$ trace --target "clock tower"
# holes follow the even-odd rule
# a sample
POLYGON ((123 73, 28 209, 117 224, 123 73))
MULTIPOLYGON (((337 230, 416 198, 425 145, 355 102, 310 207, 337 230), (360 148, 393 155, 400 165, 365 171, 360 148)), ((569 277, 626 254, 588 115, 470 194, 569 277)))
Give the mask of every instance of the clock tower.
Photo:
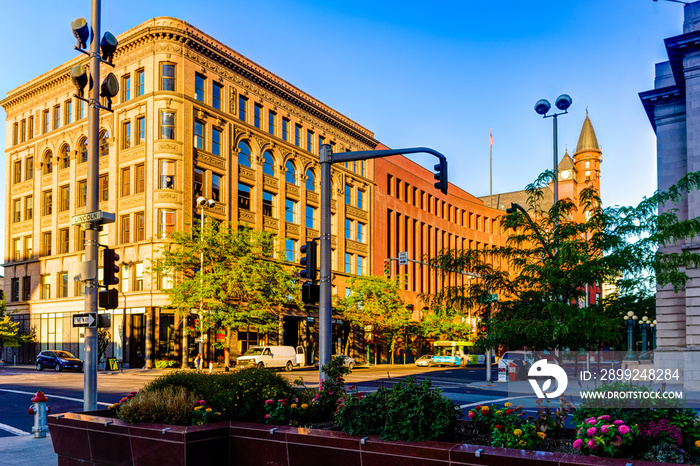
MULTIPOLYGON (((572 192, 570 197, 578 204, 579 200, 579 193, 587 187, 592 187, 600 194, 600 165, 602 162, 602 152, 599 146, 595 132, 587 111, 579 137, 576 149, 573 155, 573 167, 569 176, 572 181, 572 192)), ((581 222, 586 220, 581 208, 574 216, 574 219, 581 222)), ((559 181, 562 182, 562 172, 560 171, 559 181)))

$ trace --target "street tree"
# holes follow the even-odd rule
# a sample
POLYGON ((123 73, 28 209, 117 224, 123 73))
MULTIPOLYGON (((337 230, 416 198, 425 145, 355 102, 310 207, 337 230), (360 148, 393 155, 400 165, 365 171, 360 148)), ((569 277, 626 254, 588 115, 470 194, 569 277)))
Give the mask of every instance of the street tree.
POLYGON ((403 286, 400 280, 393 279, 382 276, 363 276, 349 278, 347 285, 350 291, 349 295, 337 301, 336 306, 342 314, 343 318, 355 326, 363 327, 372 325, 374 335, 381 334, 386 336, 389 343, 392 365, 394 361, 394 355, 398 342, 403 339, 406 344, 414 327, 411 322, 412 311, 401 297, 403 286))
POLYGON ((300 300, 300 288, 294 276, 295 268, 279 260, 282 252, 277 250, 274 236, 269 233, 250 229, 237 224, 221 223, 208 219, 203 227, 184 232, 174 232, 170 237, 170 242, 162 249, 162 257, 153 270, 172 277, 172 287, 164 290, 170 300, 169 307, 175 309, 179 316, 188 316, 192 310, 202 311, 197 324, 205 331, 217 328, 225 328, 224 351, 224 363, 227 368, 231 360, 229 352, 234 331, 241 327, 252 327, 262 333, 279 328, 283 309, 288 306, 303 306, 300 300))
MULTIPOLYGON (((658 192, 635 207, 603 207, 596 191, 586 188, 579 196, 579 208, 583 210, 585 222, 576 222, 571 219, 577 207, 571 199, 561 199, 549 209, 541 209, 545 188, 551 180, 552 172, 546 172, 526 188, 528 195, 527 209, 516 205, 500 218, 502 228, 510 232, 505 246, 479 251, 444 251, 430 262, 445 274, 466 270, 479 276, 478 283, 446 287, 434 296, 426 296, 432 304, 466 308, 478 306, 486 293, 497 293, 500 299, 493 304, 494 312, 486 325, 488 331, 479 337, 481 343, 495 347, 501 345, 551 351, 565 348, 588 349, 597 347, 603 341, 611 342, 621 338, 619 306, 611 305, 611 301, 602 301, 595 306, 579 306, 584 301, 587 287, 604 283, 617 284, 624 280, 635 283, 638 288, 671 285, 677 290, 682 289, 688 279, 685 270, 700 265, 700 256, 686 251, 667 253, 660 252, 659 245, 666 246, 700 234, 700 219, 679 219, 674 208, 658 213, 658 205, 669 206, 682 200, 683 196, 700 185, 700 173, 690 173, 665 192, 658 192)), ((646 294, 636 295, 641 303, 646 294)))
POLYGON ((0 303, 0 360, 4 360, 4 348, 18 347, 23 343, 27 343, 33 341, 33 334, 20 332, 20 323, 13 320, 10 312, 7 311, 5 298, 4 295, 0 303))
POLYGON ((431 310, 427 315, 423 316, 420 325, 420 333, 423 338, 435 340, 448 341, 473 341, 472 327, 468 321, 469 314, 462 313, 454 309, 449 309, 440 307, 431 310))

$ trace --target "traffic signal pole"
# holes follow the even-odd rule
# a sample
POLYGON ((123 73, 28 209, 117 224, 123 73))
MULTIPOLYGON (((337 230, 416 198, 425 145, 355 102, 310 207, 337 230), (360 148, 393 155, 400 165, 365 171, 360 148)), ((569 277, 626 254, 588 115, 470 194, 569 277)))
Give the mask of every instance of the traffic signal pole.
POLYGON ((436 182, 435 187, 446 194, 448 182, 447 177, 447 161, 444 155, 432 149, 423 147, 389 150, 344 152, 333 154, 331 144, 323 144, 319 149, 321 170, 321 201, 320 205, 321 213, 320 238, 319 244, 320 248, 319 340, 319 382, 327 378, 326 374, 322 372, 322 367, 330 361, 332 352, 331 260, 331 164, 340 163, 414 153, 427 153, 436 156, 439 160, 439 164, 435 166, 436 171, 435 176, 436 182))

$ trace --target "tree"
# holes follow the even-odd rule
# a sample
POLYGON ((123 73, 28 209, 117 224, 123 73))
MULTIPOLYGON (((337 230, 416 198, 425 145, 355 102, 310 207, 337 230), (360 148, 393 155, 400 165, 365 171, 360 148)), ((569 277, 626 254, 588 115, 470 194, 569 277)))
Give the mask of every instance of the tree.
POLYGON ((351 292, 347 297, 337 300, 337 307, 341 309, 343 317, 353 325, 362 327, 372 325, 374 334, 385 334, 390 342, 391 361, 394 362, 394 355, 398 341, 403 338, 408 340, 408 333, 412 329, 411 322, 412 312, 400 296, 403 288, 400 282, 383 276, 360 276, 350 278, 347 285, 351 292))
MULTIPOLYGON (((513 208, 501 218, 501 227, 512 232, 505 246, 482 251, 444 251, 430 262, 447 274, 467 269, 481 277, 479 284, 447 287, 431 298, 431 303, 459 307, 476 307, 487 291, 499 293, 499 301, 493 304, 496 311, 487 324, 487 335, 480 335, 480 343, 490 346, 504 345, 550 351, 563 348, 592 349, 602 342, 621 339, 619 307, 608 300, 587 308, 580 308, 577 301, 585 295, 586 285, 631 282, 641 289, 657 285, 672 284, 677 291, 689 280, 683 269, 700 265, 700 256, 686 252, 665 254, 658 251, 658 245, 669 245, 681 239, 690 238, 700 233, 700 219, 680 220, 673 209, 657 214, 658 205, 679 202, 687 192, 700 186, 700 173, 689 173, 667 192, 658 192, 635 207, 602 207, 596 191, 587 188, 580 195, 580 204, 587 220, 581 223, 570 220, 576 207, 571 199, 560 200, 547 210, 541 209, 544 188, 551 181, 552 172, 546 172, 526 188, 528 195, 527 211, 513 208), (510 265, 510 271, 493 267, 498 263, 510 265)), ((646 293, 637 294, 639 303, 644 301, 646 293)))
POLYGON ((8 313, 6 307, 6 300, 4 296, 0 302, 0 360, 4 359, 3 351, 5 347, 18 347, 23 343, 27 343, 33 341, 34 336, 30 333, 23 333, 19 331, 20 323, 12 320, 11 313, 8 313))
POLYGON ((203 309, 201 325, 204 331, 214 328, 225 328, 226 336, 223 346, 226 366, 230 363, 229 349, 231 344, 232 332, 242 326, 255 326, 259 332, 265 332, 278 327, 284 306, 303 306, 300 301, 300 288, 294 277, 294 268, 274 259, 275 239, 271 234, 228 223, 217 223, 211 220, 205 223, 205 227, 186 232, 176 232, 171 235, 171 241, 162 251, 162 258, 154 270, 159 273, 171 274, 174 278, 172 288, 164 290, 170 299, 170 306, 181 316, 188 316, 191 309, 203 309), (203 252, 203 265, 200 269, 200 256, 203 252))
POLYGON ((420 324, 420 332, 423 337, 437 340, 458 341, 473 341, 472 326, 463 320, 468 316, 453 309, 438 308, 434 309, 423 318, 420 324))

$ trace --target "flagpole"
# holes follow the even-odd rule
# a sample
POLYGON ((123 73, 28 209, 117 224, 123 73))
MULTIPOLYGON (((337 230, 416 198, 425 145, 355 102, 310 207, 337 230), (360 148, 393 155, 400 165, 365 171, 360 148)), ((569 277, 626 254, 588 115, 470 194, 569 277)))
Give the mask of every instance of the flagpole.
POLYGON ((493 203, 492 184, 492 174, 493 170, 492 151, 493 142, 492 133, 492 129, 490 129, 490 135, 489 139, 490 143, 490 207, 493 208, 493 203))

